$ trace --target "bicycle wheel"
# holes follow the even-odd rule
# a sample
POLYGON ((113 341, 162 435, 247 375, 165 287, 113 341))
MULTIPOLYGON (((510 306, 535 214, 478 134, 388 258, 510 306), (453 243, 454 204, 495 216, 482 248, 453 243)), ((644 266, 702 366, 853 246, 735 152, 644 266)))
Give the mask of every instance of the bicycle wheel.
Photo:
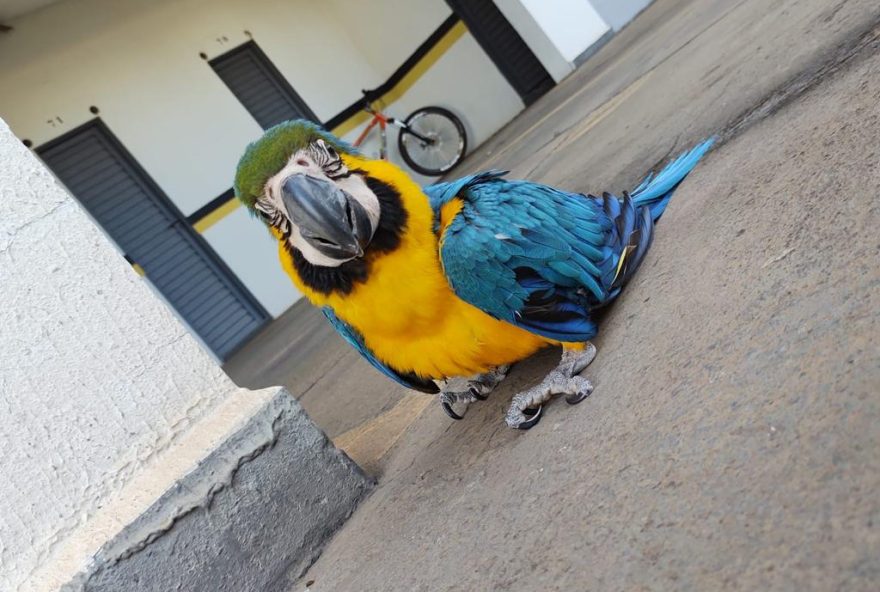
POLYGON ((398 138, 398 146, 402 159, 414 170, 427 176, 439 176, 449 171, 462 161, 466 151, 467 141, 465 129, 460 119, 450 111, 441 107, 429 106, 414 111, 405 121, 405 128, 401 129, 398 138))

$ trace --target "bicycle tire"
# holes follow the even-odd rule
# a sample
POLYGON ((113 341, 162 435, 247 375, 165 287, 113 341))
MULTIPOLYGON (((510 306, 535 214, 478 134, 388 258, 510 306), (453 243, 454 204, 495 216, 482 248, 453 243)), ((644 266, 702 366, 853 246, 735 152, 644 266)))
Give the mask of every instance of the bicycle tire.
POLYGON ((408 116, 404 123, 408 128, 426 116, 431 115, 444 119, 451 123, 457 137, 451 140, 458 139, 458 149, 455 155, 445 162, 437 166, 429 166, 419 162, 413 157, 407 144, 408 137, 414 139, 411 141, 419 141, 406 129, 401 129, 398 138, 398 148, 401 156, 408 166, 417 172, 427 176, 439 176, 450 171, 462 161, 467 151, 467 135, 462 121, 453 113, 447 109, 435 106, 428 106, 416 110, 408 116))

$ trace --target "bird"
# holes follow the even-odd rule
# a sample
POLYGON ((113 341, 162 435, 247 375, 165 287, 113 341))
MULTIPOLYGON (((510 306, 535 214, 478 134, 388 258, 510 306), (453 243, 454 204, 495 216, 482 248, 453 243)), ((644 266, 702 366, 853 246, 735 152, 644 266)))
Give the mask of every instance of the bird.
POLYGON ((436 395, 443 410, 454 419, 463 418, 456 408, 482 400, 505 378, 510 366, 548 347, 561 346, 561 361, 539 383, 513 396, 504 419, 509 427, 526 430, 539 423, 545 403, 560 394, 573 406, 593 393, 592 383, 580 374, 596 357, 597 313, 617 298, 644 260, 652 241, 654 227, 677 187, 711 147, 714 139, 704 140, 621 196, 574 193, 531 181, 507 179, 507 171, 492 170, 422 187, 393 162, 368 157, 310 120, 291 120, 274 126, 246 147, 235 172, 234 192, 238 199, 267 226, 278 245, 279 263, 300 293, 321 310, 338 333, 383 375, 410 389, 436 395), (458 377, 466 379, 464 388, 452 388, 458 377))

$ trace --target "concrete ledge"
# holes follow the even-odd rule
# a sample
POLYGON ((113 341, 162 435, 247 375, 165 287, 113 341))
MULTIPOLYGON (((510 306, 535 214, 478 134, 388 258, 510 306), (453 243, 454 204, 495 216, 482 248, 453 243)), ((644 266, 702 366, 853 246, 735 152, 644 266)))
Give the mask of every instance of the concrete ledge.
POLYGON ((278 388, 252 392, 242 389, 229 397, 213 417, 199 423, 180 444, 180 451, 167 451, 169 462, 138 478, 133 488, 81 536, 87 537, 106 532, 113 519, 129 513, 132 506, 146 509, 125 524, 93 556, 89 564, 59 588, 64 591, 165 591, 268 590, 281 589, 297 578, 316 558, 331 534, 343 523, 373 484, 351 459, 334 447, 285 389, 278 388), (143 504, 144 492, 154 488, 156 483, 172 483, 148 504, 143 504), (194 463, 183 460, 196 452, 199 457, 194 463))

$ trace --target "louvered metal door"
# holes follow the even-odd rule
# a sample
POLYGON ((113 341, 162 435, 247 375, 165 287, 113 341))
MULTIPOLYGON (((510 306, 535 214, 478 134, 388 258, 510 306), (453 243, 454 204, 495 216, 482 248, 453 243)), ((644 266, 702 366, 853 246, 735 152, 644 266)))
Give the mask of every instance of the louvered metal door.
POLYGON ((531 104, 556 84, 547 71, 510 23, 491 0, 447 0, 448 5, 464 21, 472 35, 527 105, 531 104))
POLYGON ((278 123, 292 119, 303 118, 317 121, 314 114, 256 44, 250 41, 210 61, 210 65, 221 79, 264 130, 278 123))
POLYGON ((150 281, 220 359, 225 359, 269 319, 268 314, 236 279, 205 242, 193 230, 180 213, 100 120, 95 120, 38 149, 39 154, 49 167, 123 251, 128 259, 141 267, 150 281))

